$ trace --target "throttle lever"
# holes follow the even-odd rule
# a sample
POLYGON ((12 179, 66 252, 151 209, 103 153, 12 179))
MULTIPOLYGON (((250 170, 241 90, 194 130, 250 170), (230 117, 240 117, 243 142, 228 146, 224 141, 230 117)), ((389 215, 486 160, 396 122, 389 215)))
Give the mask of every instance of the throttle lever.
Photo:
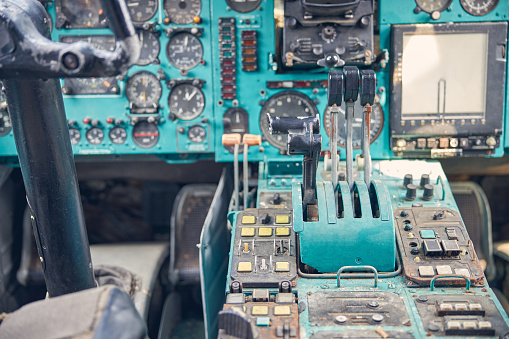
POLYGON ((374 103, 376 92, 376 73, 372 70, 362 70, 360 73, 360 99, 364 112, 362 126, 362 155, 364 159, 364 179, 368 189, 370 186, 371 167, 370 144, 370 129, 372 106, 374 103))
POLYGON ((114 76, 125 71, 138 60, 141 47, 124 0, 101 0, 109 20, 109 24, 117 39, 117 46, 115 51, 111 52, 100 50, 86 43, 82 42, 67 44, 51 41, 49 24, 50 20, 43 6, 37 0, 5 0, 0 2, 0 78, 49 78, 74 77, 114 76))

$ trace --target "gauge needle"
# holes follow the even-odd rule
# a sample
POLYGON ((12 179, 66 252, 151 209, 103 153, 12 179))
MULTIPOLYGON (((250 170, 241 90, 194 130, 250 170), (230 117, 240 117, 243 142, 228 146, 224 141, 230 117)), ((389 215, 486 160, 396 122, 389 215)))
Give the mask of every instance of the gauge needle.
POLYGON ((142 101, 146 101, 146 92, 142 92, 142 101))
POLYGON ((196 88, 188 97, 188 93, 186 93, 186 95, 184 99, 187 101, 189 101, 196 95, 197 91, 196 88))
POLYGON ((139 6, 139 2, 132 2, 127 5, 129 7, 135 7, 139 6))
POLYGON ((184 47, 187 48, 188 44, 188 38, 186 35, 184 42, 184 47))

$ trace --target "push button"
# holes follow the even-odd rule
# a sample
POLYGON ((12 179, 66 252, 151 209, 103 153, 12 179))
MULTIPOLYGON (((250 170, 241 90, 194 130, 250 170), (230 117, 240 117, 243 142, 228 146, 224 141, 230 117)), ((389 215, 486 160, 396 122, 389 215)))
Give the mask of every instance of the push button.
POLYGON ((275 306, 274 309, 274 315, 279 316, 283 316, 292 314, 291 313, 291 311, 290 306, 284 305, 286 306, 275 306))
POLYGON ((255 224, 256 222, 256 217, 254 216, 243 216, 242 219, 242 224, 255 224))
POLYGON ((255 228, 253 227, 243 227, 241 231, 241 236, 244 237, 251 237, 255 235, 255 228))
POLYGON ((268 315, 268 306, 260 305, 254 305, 252 309, 252 315, 268 315))
POLYGON ((286 227, 277 227, 276 230, 276 236, 289 236, 290 234, 290 228, 286 227))
POLYGON ((276 262, 275 272, 289 272, 290 268, 290 266, 289 262, 276 262))
POLYGON ((272 236, 272 228, 268 227, 260 227, 258 230, 258 235, 261 237, 268 237, 272 236))
POLYGON ((290 215, 276 215, 276 224, 289 224, 290 221, 289 216, 290 215))
POLYGON ((252 263, 250 262, 239 262, 238 265, 237 271, 240 272, 251 272, 252 270, 252 263))

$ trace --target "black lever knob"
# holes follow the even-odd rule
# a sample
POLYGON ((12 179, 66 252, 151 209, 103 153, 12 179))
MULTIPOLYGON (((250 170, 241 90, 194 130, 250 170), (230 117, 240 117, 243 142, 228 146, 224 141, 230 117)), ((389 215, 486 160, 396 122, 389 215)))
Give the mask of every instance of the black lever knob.
POLYGON ((342 71, 332 70, 328 72, 328 84, 327 90, 328 100, 327 105, 330 106, 334 105, 339 106, 342 104, 343 92, 343 85, 344 79, 342 71))
POLYGON ((426 200, 430 200, 433 198, 434 194, 434 190, 433 185, 429 184, 426 184, 422 187, 424 188, 423 199, 426 200))
POLYGON ((417 187, 416 186, 412 184, 408 184, 406 187, 407 189, 406 196, 406 200, 415 200, 416 196, 417 187))
POLYGON ((407 174, 404 176, 403 187, 408 187, 406 186, 413 183, 413 178, 412 174, 407 174))
POLYGON ((428 174, 424 174, 421 176, 420 185, 423 189, 425 186, 425 185, 430 184, 430 178, 428 174))
POLYGON ((343 70, 345 81, 345 86, 344 101, 347 102, 351 101, 353 102, 357 101, 359 93, 359 68, 352 66, 344 66, 343 70))
POLYGON ((372 70, 362 70, 360 73, 360 90, 361 94, 360 96, 361 106, 369 105, 373 105, 375 100, 376 90, 376 73, 372 70))

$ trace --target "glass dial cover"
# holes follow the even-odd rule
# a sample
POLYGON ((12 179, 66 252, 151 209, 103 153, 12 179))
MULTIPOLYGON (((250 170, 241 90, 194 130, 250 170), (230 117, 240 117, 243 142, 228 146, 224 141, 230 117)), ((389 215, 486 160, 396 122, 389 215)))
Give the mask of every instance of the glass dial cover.
POLYGON ((203 57, 203 47, 198 37, 188 32, 182 32, 173 36, 168 43, 167 48, 167 56, 172 65, 182 70, 188 70, 193 68, 199 64, 203 57))
POLYGON ((72 145, 77 145, 79 142, 81 138, 81 133, 78 129, 74 128, 70 128, 69 130, 70 140, 72 145))
POLYGON ((107 17, 100 3, 100 0, 61 0, 56 3, 55 9, 58 16, 63 17, 67 24, 66 28, 102 28, 108 26, 107 17))
POLYGON ((459 0, 464 10, 470 14, 476 16, 482 16, 487 14, 494 10, 498 4, 500 0, 459 0))
POLYGON ((235 11, 241 13, 247 13, 252 11, 259 7, 261 0, 226 0, 227 3, 230 8, 235 11))
POLYGON ((158 57, 160 50, 160 45, 159 38, 153 33, 147 30, 138 30, 138 35, 140 42, 142 48, 141 49, 140 56, 136 64, 143 66, 148 65, 155 61, 158 57))
POLYGON ((201 0, 164 0, 163 6, 164 12, 169 19, 174 23, 179 25, 183 25, 192 23, 194 18, 200 14, 201 8, 201 0))
POLYGON ((190 141, 194 143, 201 143, 205 140, 206 136, 206 131, 204 127, 199 125, 194 125, 196 126, 192 126, 188 131, 188 134, 187 134, 190 141))
POLYGON ((162 94, 162 86, 159 79, 153 74, 147 71, 140 71, 132 75, 127 79, 126 84, 125 91, 127 99, 134 105, 141 108, 155 107, 157 106, 162 94))
POLYGON ((150 148, 156 145, 159 139, 159 131, 157 126, 153 123, 146 121, 141 121, 134 125, 132 133, 133 137, 133 141, 139 146, 143 148, 150 148))
POLYGON ((117 126, 117 127, 112 128, 109 132, 109 137, 112 143, 117 144, 124 144, 127 138, 127 131, 122 127, 117 126))
POLYGON ((148 20, 152 18, 156 14, 158 7, 158 0, 125 0, 132 20, 136 22, 143 22, 148 20))
POLYGON ((205 105, 205 98, 203 93, 200 88, 191 84, 181 84, 176 86, 171 90, 168 101, 170 112, 176 115, 179 119, 186 120, 191 120, 196 118, 203 112, 205 105))
POLYGON ((92 144, 96 145, 101 143, 104 139, 104 134, 103 130, 97 127, 93 127, 89 129, 88 129, 86 133, 86 138, 89 143, 92 144))
POLYGON ((425 12, 429 13, 436 12, 441 12, 445 10, 451 5, 452 1, 453 0, 415 0, 418 7, 425 12))

